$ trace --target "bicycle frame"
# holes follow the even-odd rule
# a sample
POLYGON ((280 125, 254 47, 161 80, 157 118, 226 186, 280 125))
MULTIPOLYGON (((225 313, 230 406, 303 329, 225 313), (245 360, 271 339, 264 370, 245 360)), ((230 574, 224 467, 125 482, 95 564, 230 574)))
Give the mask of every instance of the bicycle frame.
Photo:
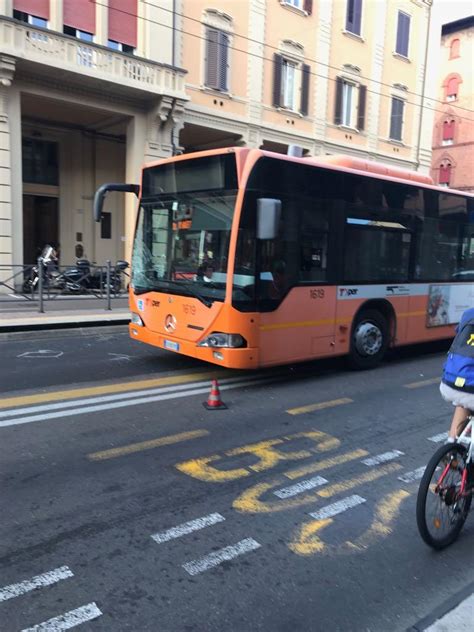
MULTIPOLYGON (((467 489, 468 466, 473 462, 474 444, 473 421, 474 417, 470 415, 468 422, 456 441, 456 443, 463 445, 467 448, 466 465, 462 473, 461 484, 458 495, 458 498, 464 497, 472 492, 467 489)), ((452 464, 448 463, 445 467, 436 485, 436 491, 438 491, 439 487, 443 482, 452 464)))

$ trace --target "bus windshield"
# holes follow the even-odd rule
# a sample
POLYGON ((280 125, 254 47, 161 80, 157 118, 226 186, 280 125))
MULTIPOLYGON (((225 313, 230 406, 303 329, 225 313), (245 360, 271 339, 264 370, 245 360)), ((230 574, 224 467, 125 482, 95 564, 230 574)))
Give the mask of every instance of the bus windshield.
POLYGON ((215 300, 224 300, 226 283, 229 242, 237 191, 237 178, 235 154, 226 154, 167 163, 144 170, 141 202, 132 258, 132 284, 136 294, 157 291, 195 296, 208 306, 215 300))

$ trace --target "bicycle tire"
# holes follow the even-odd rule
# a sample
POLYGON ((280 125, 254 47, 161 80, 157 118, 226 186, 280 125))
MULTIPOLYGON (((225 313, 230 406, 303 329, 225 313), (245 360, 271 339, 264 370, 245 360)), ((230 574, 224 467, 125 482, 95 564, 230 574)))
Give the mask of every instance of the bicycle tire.
MULTIPOLYGON (((462 467, 451 467, 449 472, 454 471, 461 473, 466 467, 465 458, 467 451, 465 446, 455 443, 442 445, 433 455, 427 465, 419 486, 416 508, 416 514, 418 530, 425 543, 436 550, 440 550, 450 545, 457 539, 467 517, 472 499, 472 492, 457 502, 452 502, 452 494, 450 502, 446 502, 439 493, 431 494, 430 485, 433 481, 433 476, 440 465, 443 469, 447 463, 442 460, 449 454, 458 455, 462 461, 462 467), (443 536, 437 537, 431 528, 427 516, 427 506, 428 498, 437 495, 439 500, 435 501, 439 508, 449 513, 450 506, 454 515, 450 518, 448 532, 443 536)), ((454 489, 455 484, 448 488, 445 498, 454 489)), ((435 528, 439 527, 435 523, 435 528)))

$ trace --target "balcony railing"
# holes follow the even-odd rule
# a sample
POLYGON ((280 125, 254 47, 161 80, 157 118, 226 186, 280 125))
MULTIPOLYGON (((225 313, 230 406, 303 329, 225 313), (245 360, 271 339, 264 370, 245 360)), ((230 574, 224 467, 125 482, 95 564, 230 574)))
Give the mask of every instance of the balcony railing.
POLYGON ((185 88, 185 71, 177 68, 110 50, 105 47, 81 41, 66 35, 16 22, 10 19, 0 17, 0 53, 8 55, 30 62, 35 62, 64 70, 82 74, 103 81, 113 82, 123 86, 158 94, 165 94, 177 98, 186 99, 185 88))

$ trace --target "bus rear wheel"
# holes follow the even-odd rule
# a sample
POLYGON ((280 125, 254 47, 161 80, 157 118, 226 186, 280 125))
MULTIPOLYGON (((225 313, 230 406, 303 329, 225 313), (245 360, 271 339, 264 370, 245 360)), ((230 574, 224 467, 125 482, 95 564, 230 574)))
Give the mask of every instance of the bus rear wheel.
POLYGON ((368 369, 373 368, 381 362, 386 352, 388 345, 388 334, 389 328, 387 320, 379 311, 368 309, 361 312, 357 317, 352 330, 350 350, 350 362, 353 368, 360 369, 368 369))

